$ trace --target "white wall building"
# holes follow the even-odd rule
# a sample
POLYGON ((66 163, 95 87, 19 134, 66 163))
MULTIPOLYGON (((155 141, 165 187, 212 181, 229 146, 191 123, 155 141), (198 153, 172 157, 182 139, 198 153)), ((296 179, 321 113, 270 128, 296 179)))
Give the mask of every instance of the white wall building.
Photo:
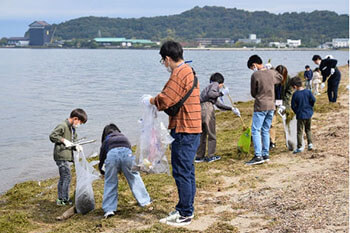
POLYGON ((261 39, 257 38, 256 35, 257 34, 250 34, 249 37, 249 39, 239 39, 238 42, 241 42, 245 44, 257 44, 261 43, 261 39))
POLYGON ((301 40, 295 40, 287 39, 287 43, 288 47, 299 47, 301 44, 301 40))
POLYGON ((347 38, 334 38, 336 39, 332 39, 332 44, 333 48, 344 48, 349 47, 349 39, 347 38))
POLYGON ((9 39, 8 37, 7 44, 9 45, 21 47, 28 46, 29 44, 29 39, 24 37, 10 37, 9 39))
POLYGON ((256 34, 250 34, 249 37, 250 40, 256 40, 257 39, 256 34))
POLYGON ((280 42, 269 42, 269 47, 286 48, 284 47, 286 47, 286 43, 280 42))

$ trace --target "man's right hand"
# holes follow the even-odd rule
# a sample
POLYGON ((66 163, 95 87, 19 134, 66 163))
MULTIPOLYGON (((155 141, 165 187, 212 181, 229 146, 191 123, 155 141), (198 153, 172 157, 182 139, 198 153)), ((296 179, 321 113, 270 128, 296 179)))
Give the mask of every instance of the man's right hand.
POLYGON ((151 106, 151 102, 150 101, 152 97, 151 95, 143 95, 141 99, 141 102, 146 106, 151 106))

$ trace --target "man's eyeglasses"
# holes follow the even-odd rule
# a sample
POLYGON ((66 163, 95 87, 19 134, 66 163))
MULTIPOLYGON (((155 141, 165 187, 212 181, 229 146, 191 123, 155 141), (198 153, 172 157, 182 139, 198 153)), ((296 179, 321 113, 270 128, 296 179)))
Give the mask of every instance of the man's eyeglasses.
POLYGON ((159 62, 160 64, 164 65, 165 61, 162 57, 159 62))

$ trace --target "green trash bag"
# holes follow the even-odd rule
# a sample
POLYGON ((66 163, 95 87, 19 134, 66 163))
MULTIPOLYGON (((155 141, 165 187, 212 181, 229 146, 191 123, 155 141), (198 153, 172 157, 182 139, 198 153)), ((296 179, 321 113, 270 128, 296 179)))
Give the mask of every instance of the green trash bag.
POLYGON ((248 153, 249 153, 251 142, 251 129, 248 127, 243 133, 240 137, 238 141, 237 147, 239 152, 248 153))

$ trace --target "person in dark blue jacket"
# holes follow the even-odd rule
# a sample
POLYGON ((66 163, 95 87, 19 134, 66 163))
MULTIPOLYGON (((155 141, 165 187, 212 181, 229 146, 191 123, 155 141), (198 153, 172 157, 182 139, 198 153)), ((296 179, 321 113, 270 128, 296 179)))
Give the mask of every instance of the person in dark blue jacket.
POLYGON ((305 68, 304 76, 306 85, 305 84, 305 88, 310 90, 312 89, 312 85, 311 85, 313 74, 312 70, 311 70, 309 65, 306 65, 305 68))
POLYGON ((337 67, 336 68, 337 62, 338 61, 334 59, 330 56, 327 56, 323 61, 319 55, 314 55, 312 59, 313 60, 315 64, 319 65, 319 68, 323 77, 321 88, 325 87, 324 86, 324 82, 328 79, 328 86, 327 90, 328 98, 330 103, 335 103, 337 99, 337 97, 338 89, 341 78, 341 74, 337 67))
POLYGON ((102 175, 104 175, 104 190, 102 206, 105 213, 104 218, 112 217, 117 209, 118 199, 118 173, 123 173, 127 180, 133 195, 141 207, 147 206, 152 202, 139 173, 139 172, 131 170, 135 158, 132 154, 131 145, 126 136, 124 136, 116 125, 111 123, 104 128, 101 139, 102 143, 99 156, 100 161, 99 164, 99 169, 102 175), (103 166, 105 163, 105 170, 103 170, 103 166))
POLYGON ((298 77, 294 77, 291 81, 291 86, 296 90, 292 96, 291 107, 296 115, 297 123, 297 149, 293 152, 294 154, 299 153, 303 151, 302 144, 303 132, 305 127, 305 132, 307 136, 308 146, 308 151, 313 149, 312 141, 311 126, 311 118, 313 114, 313 107, 316 100, 311 91, 303 88, 302 85, 302 80, 298 77))

